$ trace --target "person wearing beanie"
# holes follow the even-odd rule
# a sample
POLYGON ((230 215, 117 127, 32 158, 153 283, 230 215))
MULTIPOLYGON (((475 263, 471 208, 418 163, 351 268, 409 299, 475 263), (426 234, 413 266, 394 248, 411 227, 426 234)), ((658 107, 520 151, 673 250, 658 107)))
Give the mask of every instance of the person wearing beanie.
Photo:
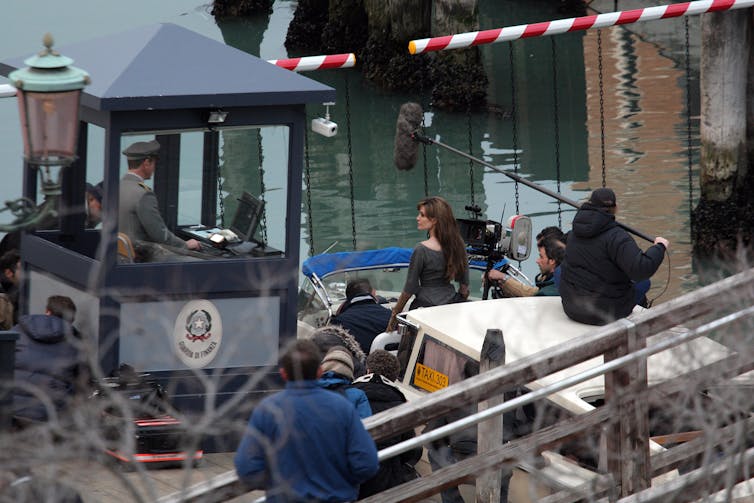
POLYGON ((322 355, 312 340, 300 339, 294 341, 281 356, 279 364, 281 377, 286 382, 284 390, 264 398, 253 410, 243 437, 235 453, 234 464, 240 481, 249 489, 264 489, 267 503, 318 502, 351 502, 358 499, 359 485, 376 474, 379 466, 375 444, 351 403, 338 393, 327 391, 318 386, 317 379, 322 372, 321 363, 322 355))
POLYGON ((631 236, 614 220, 618 207, 614 190, 607 188, 600 188, 593 191, 589 199, 581 205, 574 218, 571 230, 566 237, 565 256, 561 265, 561 276, 559 289, 564 310, 568 317, 579 322, 594 325, 603 325, 629 315, 637 303, 636 282, 646 281, 657 271, 669 246, 669 241, 662 237, 656 237, 653 245, 643 252, 631 236))
POLYGON ((365 365, 366 355, 358 342, 348 330, 338 325, 329 324, 314 330, 311 337, 324 356, 333 346, 342 346, 348 349, 353 359, 354 365, 354 372, 353 377, 359 377, 365 373, 366 369, 365 365))
POLYGON ((352 386, 352 381, 354 377, 354 362, 349 350, 342 346, 333 346, 326 354, 321 363, 322 374, 318 382, 319 386, 325 389, 342 394, 353 404, 361 418, 365 418, 372 415, 372 410, 369 404, 368 398, 364 392, 352 386))
MULTIPOLYGON (((373 413, 378 413, 406 402, 405 396, 398 388, 395 383, 400 370, 398 358, 388 351, 378 349, 368 355, 367 360, 367 374, 355 380, 352 385, 366 394, 373 413)), ((414 467, 421 457, 423 449, 419 447, 381 462, 379 471, 374 477, 361 484, 359 491, 359 500, 416 478, 418 475, 414 467)), ((394 437, 382 440, 377 444, 378 451, 414 437, 414 431, 410 430, 394 437)))

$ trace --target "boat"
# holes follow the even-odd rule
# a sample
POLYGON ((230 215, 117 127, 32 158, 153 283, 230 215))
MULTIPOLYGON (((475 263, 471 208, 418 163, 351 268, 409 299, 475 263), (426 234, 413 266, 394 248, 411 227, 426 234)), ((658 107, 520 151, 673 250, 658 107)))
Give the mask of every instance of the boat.
MULTIPOLYGON (((299 335, 305 334, 328 323, 339 307, 346 299, 345 291, 348 280, 359 277, 368 276, 383 304, 390 308, 397 299, 405 282, 406 272, 409 265, 412 249, 397 247, 345 252, 326 253, 313 256, 305 260, 302 266, 303 279, 299 290, 297 312, 299 335)), ((505 257, 492 263, 492 268, 505 268, 517 279, 528 284, 531 283, 523 272, 514 266, 509 259, 505 257)), ((486 260, 472 259, 469 263, 470 270, 479 271, 478 278, 471 277, 472 284, 477 283, 478 287, 471 290, 481 291, 481 275, 487 268, 486 260)), ((479 296, 471 296, 470 300, 481 300, 479 296)))
MULTIPOLYGON (((368 276, 382 303, 391 307, 396 302, 406 278, 406 271, 410 262, 412 249, 399 247, 317 254, 306 259, 301 268, 303 278, 299 289, 297 310, 298 336, 304 335, 328 323, 341 304, 346 300, 345 291, 348 281, 354 278, 368 276)), ((512 261, 524 261, 529 257, 531 246, 531 219, 523 214, 509 217, 506 228, 498 221, 480 219, 478 212, 476 217, 471 219, 457 219, 461 233, 467 246, 470 274, 470 291, 481 295, 469 295, 472 301, 486 298, 489 294, 482 284, 483 272, 493 269, 501 269, 515 279, 528 285, 533 283, 512 261), (480 272, 476 276, 471 271, 480 272)))

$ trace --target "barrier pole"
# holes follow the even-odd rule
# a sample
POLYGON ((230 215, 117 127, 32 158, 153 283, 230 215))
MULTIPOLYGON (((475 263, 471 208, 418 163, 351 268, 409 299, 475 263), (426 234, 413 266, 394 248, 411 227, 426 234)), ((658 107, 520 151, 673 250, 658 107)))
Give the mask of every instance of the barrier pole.
POLYGON ((346 54, 340 54, 283 59, 268 60, 268 62, 277 66, 296 72, 325 69, 344 68, 349 68, 355 66, 356 57, 354 53, 348 53, 346 54))
POLYGON ((701 14, 711 12, 754 7, 754 0, 699 0, 695 1, 622 11, 522 25, 429 38, 413 40, 409 42, 408 49, 411 54, 419 54, 425 52, 464 48, 478 45, 495 43, 524 38, 553 35, 576 31, 661 19, 701 14))

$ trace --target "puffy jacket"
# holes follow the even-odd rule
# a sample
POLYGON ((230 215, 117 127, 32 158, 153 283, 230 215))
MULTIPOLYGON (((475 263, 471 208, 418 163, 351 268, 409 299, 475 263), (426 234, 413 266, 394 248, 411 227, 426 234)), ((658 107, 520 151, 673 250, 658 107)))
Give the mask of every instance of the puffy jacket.
POLYGON ((602 325, 630 314, 635 304, 635 296, 633 282, 650 278, 662 263, 666 248, 661 244, 652 245, 644 253, 629 234, 615 222, 615 216, 603 209, 584 203, 575 215, 571 232, 567 235, 565 255, 561 268, 560 292, 563 307, 567 315, 576 321, 596 325, 602 325))
POLYGON ((78 381, 82 379, 83 357, 79 350, 80 340, 76 331, 71 324, 56 316, 36 314, 19 317, 19 323, 11 329, 20 334, 16 346, 14 379, 17 384, 14 388, 14 416, 39 421, 47 420, 48 414, 46 406, 28 387, 33 386, 36 392, 45 394, 50 398, 58 413, 64 411, 67 402, 76 391, 78 381), (20 387, 17 383, 23 383, 24 387, 20 387))

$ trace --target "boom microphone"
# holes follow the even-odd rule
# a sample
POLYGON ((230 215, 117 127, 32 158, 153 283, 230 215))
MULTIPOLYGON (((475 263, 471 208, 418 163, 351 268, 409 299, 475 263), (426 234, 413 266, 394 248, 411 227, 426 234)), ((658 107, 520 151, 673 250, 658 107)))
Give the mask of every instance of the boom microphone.
POLYGON ((412 135, 420 128, 423 116, 423 111, 419 103, 409 102, 401 106, 397 120, 394 147, 394 162, 397 169, 402 170, 411 170, 417 162, 418 154, 418 144, 412 135))

